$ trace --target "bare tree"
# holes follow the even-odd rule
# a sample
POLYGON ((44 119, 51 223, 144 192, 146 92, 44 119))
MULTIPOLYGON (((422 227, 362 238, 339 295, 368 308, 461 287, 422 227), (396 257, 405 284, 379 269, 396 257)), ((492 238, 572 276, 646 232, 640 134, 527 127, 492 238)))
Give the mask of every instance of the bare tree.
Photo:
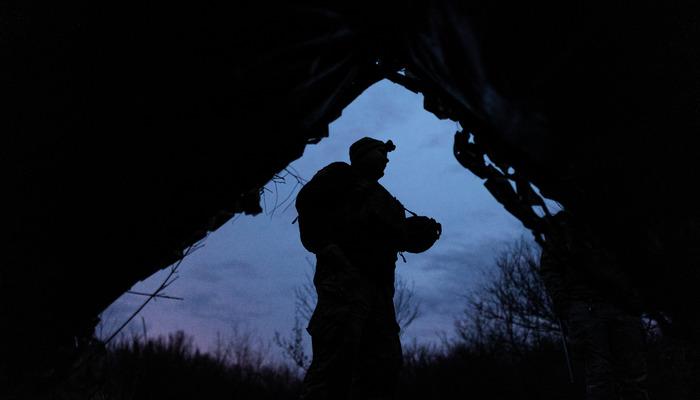
POLYGON ((314 263, 309 257, 305 258, 309 268, 305 276, 305 280, 303 284, 295 288, 295 309, 299 318, 308 323, 310 320, 316 305, 317 299, 317 295, 313 280, 314 263))
POLYGON ((401 334, 405 333, 405 329, 409 326, 421 315, 420 306, 420 302, 415 296, 415 284, 411 281, 410 287, 406 280, 399 275, 397 275, 395 281, 395 293, 393 301, 395 307, 396 319, 401 329, 401 334))
POLYGON ((539 262, 540 248, 534 243, 523 238, 509 246, 496 257, 495 269, 482 286, 467 295, 467 305, 462 318, 455 322, 457 332, 461 339, 476 346, 495 346, 512 354, 517 354, 543 339, 548 339, 559 335, 560 328, 551 303, 539 274, 539 262))
POLYGON ((275 332, 274 341, 275 344, 282 349, 283 355, 293 363, 299 370, 304 371, 309 367, 311 359, 306 350, 304 330, 305 325, 304 321, 308 321, 301 317, 298 310, 294 320, 294 325, 290 334, 286 337, 282 336, 279 332, 275 332))
POLYGON ((216 341, 213 346, 209 351, 215 360, 225 365, 233 365, 254 370, 259 370, 265 365, 270 363, 269 356, 271 343, 266 343, 253 331, 249 329, 240 329, 238 325, 233 325, 232 330, 225 338, 217 331, 216 341))

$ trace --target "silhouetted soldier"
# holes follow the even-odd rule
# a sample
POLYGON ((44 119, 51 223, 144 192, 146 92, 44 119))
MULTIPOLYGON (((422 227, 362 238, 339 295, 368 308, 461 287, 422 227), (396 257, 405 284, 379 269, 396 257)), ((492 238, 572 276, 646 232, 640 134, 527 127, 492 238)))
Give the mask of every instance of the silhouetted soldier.
POLYGON ((573 356, 583 362, 585 372, 586 400, 621 399, 649 399, 643 386, 647 376, 646 361, 643 355, 643 334, 639 309, 640 297, 609 253, 604 251, 594 236, 581 224, 576 222, 568 212, 562 211, 550 218, 541 259, 541 274, 558 316, 565 321, 568 328, 573 356))
POLYGON ((431 218, 414 216, 406 219, 404 207, 378 181, 383 175, 388 162, 387 153, 396 148, 391 141, 385 143, 365 136, 350 147, 351 165, 341 162, 332 163, 321 170, 300 190, 296 205, 299 212, 299 225, 302 243, 317 256, 314 284, 318 295, 318 302, 307 329, 312 338, 313 358, 303 384, 302 399, 386 399, 393 398, 402 359, 399 331, 393 303, 395 262, 399 251, 420 252, 427 250, 439 237, 441 226, 431 218))

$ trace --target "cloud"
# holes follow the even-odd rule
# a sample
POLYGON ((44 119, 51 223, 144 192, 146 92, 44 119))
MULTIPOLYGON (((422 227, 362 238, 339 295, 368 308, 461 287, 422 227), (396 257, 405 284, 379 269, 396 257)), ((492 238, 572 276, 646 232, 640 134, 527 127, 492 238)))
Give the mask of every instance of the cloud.
POLYGON ((414 281, 416 298, 421 302, 422 315, 407 332, 410 337, 420 339, 432 338, 436 340, 438 331, 448 335, 452 334, 455 319, 461 316, 465 307, 465 296, 488 280, 488 273, 495 265, 495 258, 513 240, 506 238, 485 238, 460 246, 454 244, 437 251, 424 253, 424 257, 409 258, 409 263, 403 268, 399 262, 399 274, 410 282, 414 281))
MULTIPOLYGON (((452 136, 457 126, 451 121, 441 121, 423 109, 421 97, 384 80, 370 88, 343 112, 343 116, 331 125, 331 137, 305 149, 304 157, 292 165, 307 179, 331 161, 347 160, 348 146, 365 135, 386 139, 391 138, 397 142, 397 151, 392 154, 390 168, 382 183, 413 211, 433 216, 444 225, 442 239, 430 251, 420 254, 406 254, 408 264, 398 263, 399 272, 410 282, 415 282, 416 295, 423 303, 423 314, 408 331, 415 336, 434 336, 436 331, 452 332, 454 316, 460 315, 464 302, 461 296, 483 280, 480 270, 489 266, 501 243, 516 238, 524 231, 522 225, 505 211, 484 188, 481 180, 459 165, 452 155, 452 136)), ((294 316, 294 288, 303 284, 309 268, 305 258, 310 256, 300 244, 297 225, 290 224, 296 213, 293 206, 286 212, 280 210, 273 216, 239 217, 209 235, 203 248, 187 257, 180 267, 179 279, 167 290, 168 294, 183 297, 184 301, 161 300, 148 305, 143 314, 153 332, 167 332, 178 328, 205 337, 196 340, 210 340, 218 330, 224 333, 235 324, 242 324, 258 330, 262 337, 271 337, 275 331, 288 332, 292 327, 294 316)), ((125 294, 109 310, 116 320, 123 321, 144 299, 125 294)), ((155 289, 168 271, 162 271, 136 286, 146 292, 155 289)), ((285 186, 279 190, 280 200, 289 192, 285 186)))
MULTIPOLYGON (((440 129, 432 128, 430 133, 425 133, 420 143, 420 147, 424 149, 426 148, 447 149, 451 151, 453 139, 448 130, 445 126, 440 126, 440 129)), ((440 121, 441 124, 454 127, 455 132, 457 128, 453 121, 440 121)))
POLYGON ((193 279, 199 282, 213 284, 219 283, 225 280, 229 280, 231 276, 235 276, 241 279, 258 279, 262 278, 261 271, 250 263, 239 258, 232 258, 227 260, 217 261, 194 262, 189 265, 183 265, 181 275, 189 279, 193 279))

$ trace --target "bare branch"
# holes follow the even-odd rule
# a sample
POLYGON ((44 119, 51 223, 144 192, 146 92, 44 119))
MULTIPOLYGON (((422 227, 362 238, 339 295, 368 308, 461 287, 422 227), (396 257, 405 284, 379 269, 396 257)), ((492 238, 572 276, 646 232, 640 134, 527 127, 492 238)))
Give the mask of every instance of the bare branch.
POLYGON ((161 292, 177 279, 176 273, 183 260, 194 251, 202 247, 193 245, 187 248, 181 257, 170 270, 166 277, 156 290, 147 297, 147 298, 127 319, 108 339, 103 342, 105 346, 111 342, 140 312, 149 302, 159 296, 161 292))
POLYGON ((162 298, 175 300, 179 300, 181 301, 185 299, 180 297, 169 296, 164 294, 148 293, 144 293, 130 290, 125 293, 143 296, 152 296, 158 298, 162 298))
POLYGON ((397 275, 395 283, 395 288, 394 303, 396 315, 396 319, 400 327, 402 332, 416 320, 420 315, 420 302, 415 297, 415 284, 412 282, 410 288, 406 281, 401 277, 397 275))
POLYGON ((518 354, 533 344, 545 338, 558 335, 559 328, 551 303, 539 275, 539 250, 534 243, 522 239, 507 247, 495 260, 495 273, 488 282, 467 296, 467 306, 461 320, 456 321, 455 327, 460 337, 475 344, 485 340, 482 344, 500 344, 501 348, 507 348, 511 353, 518 354))
POLYGON ((276 213, 278 209, 284 206, 283 212, 285 211, 295 203, 291 200, 300 187, 308 181, 302 177, 297 170, 290 166, 288 167, 284 169, 282 174, 275 174, 269 183, 273 183, 274 189, 263 187, 262 196, 264 207, 267 210, 265 214, 271 216, 276 213), (279 191, 281 186, 289 183, 287 177, 294 177, 294 185, 284 198, 280 201, 279 191), (272 207, 268 207, 267 201, 264 195, 267 192, 274 193, 275 198, 272 207))

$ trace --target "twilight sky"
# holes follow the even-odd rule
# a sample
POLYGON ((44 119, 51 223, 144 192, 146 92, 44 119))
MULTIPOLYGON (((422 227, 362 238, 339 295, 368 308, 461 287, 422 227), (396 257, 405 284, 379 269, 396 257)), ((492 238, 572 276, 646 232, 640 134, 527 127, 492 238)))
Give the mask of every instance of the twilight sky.
MULTIPOLYGON (((444 225, 442 237, 430 250, 421 254, 406 254, 407 262, 397 261, 397 273, 415 287, 416 296, 421 303, 422 315, 406 330, 403 341, 436 341, 440 332, 452 335, 453 320, 463 309, 462 296, 479 282, 482 270, 489 269, 496 254, 505 244, 530 233, 494 200, 483 186, 483 182, 458 164, 452 154, 452 136, 459 126, 453 121, 441 121, 422 108, 422 97, 388 81, 382 81, 371 87, 346 109, 341 117, 330 125, 330 136, 316 145, 307 146, 303 157, 290 165, 307 180, 319 169, 333 161, 348 161, 348 149, 351 143, 366 135, 382 140, 392 139, 398 148, 389 155, 390 162, 381 183, 410 210, 433 217, 444 225)), ((182 297, 183 301, 160 299, 146 306, 141 315, 145 320, 149 336, 181 329, 194 336, 196 344, 204 351, 211 347, 218 331, 225 338, 235 329, 254 332, 262 341, 269 341, 277 330, 287 336, 294 322, 294 289, 303 284, 312 270, 306 259, 313 259, 313 254, 306 252, 299 241, 297 225, 290 224, 296 215, 292 196, 274 210, 275 198, 279 204, 295 189, 294 179, 287 179, 288 184, 268 184, 264 203, 265 213, 255 217, 238 216, 204 239, 204 247, 189 255, 179 267, 179 278, 165 291, 168 295, 182 297)), ((102 336, 107 336, 143 302, 143 297, 125 293, 103 313, 102 336)), ((149 292, 155 289, 165 277, 167 269, 132 287, 134 291, 149 292)), ((126 331, 141 331, 141 318, 137 317, 126 331)))

